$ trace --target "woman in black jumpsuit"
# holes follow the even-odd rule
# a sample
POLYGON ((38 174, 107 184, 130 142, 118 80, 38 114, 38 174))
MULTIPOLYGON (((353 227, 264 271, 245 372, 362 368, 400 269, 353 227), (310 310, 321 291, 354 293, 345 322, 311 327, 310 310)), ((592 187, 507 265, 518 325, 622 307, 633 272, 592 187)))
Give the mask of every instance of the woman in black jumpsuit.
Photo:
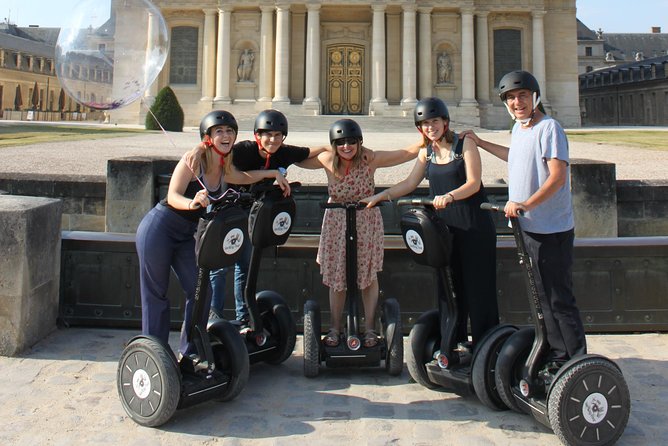
MULTIPOLYGON (((445 103, 437 98, 426 98, 417 103, 415 111, 415 123, 423 138, 423 145, 413 170, 405 180, 365 200, 371 207, 380 201, 394 199, 412 192, 425 177, 429 180, 430 192, 439 216, 448 226, 453 235, 451 262, 453 273, 453 282, 459 310, 458 331, 456 335, 457 342, 467 342, 467 320, 470 319, 473 345, 479 341, 485 332, 499 323, 496 295, 496 232, 490 213, 480 210, 480 203, 487 200, 480 177, 481 173, 480 157, 477 147, 472 141, 460 140, 449 128, 449 115, 445 103)), ((443 298, 444 290, 439 288, 439 299, 443 298)), ((444 319, 441 313, 443 327, 444 319)))

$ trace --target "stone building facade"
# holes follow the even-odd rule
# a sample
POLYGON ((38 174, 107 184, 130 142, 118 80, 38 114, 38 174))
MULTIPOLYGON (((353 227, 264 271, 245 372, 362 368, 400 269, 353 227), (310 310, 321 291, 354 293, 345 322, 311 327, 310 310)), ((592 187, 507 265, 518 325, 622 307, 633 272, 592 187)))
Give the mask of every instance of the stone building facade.
MULTIPOLYGON (((455 121, 491 128, 506 128, 509 118, 497 95, 497 84, 502 75, 515 68, 532 71, 541 84, 543 100, 549 111, 566 126, 580 125, 577 82, 576 0, 463 0, 441 1, 405 0, 373 1, 282 0, 277 2, 206 0, 156 0, 170 31, 170 55, 157 81, 147 91, 148 101, 163 87, 169 85, 175 92, 185 112, 187 125, 194 125, 200 116, 214 108, 225 108, 237 114, 252 114, 269 107, 280 109, 290 116, 308 116, 324 114, 410 116, 417 99, 435 95, 445 100, 455 121)), ((143 112, 139 103, 112 112, 112 121, 141 123, 143 112)))

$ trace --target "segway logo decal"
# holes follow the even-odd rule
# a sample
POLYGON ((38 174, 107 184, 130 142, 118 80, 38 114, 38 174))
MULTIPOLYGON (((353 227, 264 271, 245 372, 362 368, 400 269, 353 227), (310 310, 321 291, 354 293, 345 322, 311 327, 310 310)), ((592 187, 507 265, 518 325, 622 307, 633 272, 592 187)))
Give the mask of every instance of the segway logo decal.
POLYGON ((223 240, 223 252, 227 255, 233 255, 242 247, 244 239, 243 231, 238 228, 234 228, 228 232, 225 236, 223 240))
POLYGON ((608 405, 606 397, 600 393, 596 392, 591 394, 586 398, 582 407, 582 413, 587 422, 594 424, 601 422, 606 417, 608 409, 608 405))
POLYGON ((405 235, 405 242, 409 249, 411 249, 414 253, 418 254, 422 254, 424 251, 424 244, 422 238, 419 233, 414 230, 408 230, 405 235))
POLYGON ((272 227, 273 231, 277 236, 281 236, 285 234, 290 230, 291 226, 291 217, 289 213, 285 212, 280 212, 282 213, 277 214, 274 219, 272 227))

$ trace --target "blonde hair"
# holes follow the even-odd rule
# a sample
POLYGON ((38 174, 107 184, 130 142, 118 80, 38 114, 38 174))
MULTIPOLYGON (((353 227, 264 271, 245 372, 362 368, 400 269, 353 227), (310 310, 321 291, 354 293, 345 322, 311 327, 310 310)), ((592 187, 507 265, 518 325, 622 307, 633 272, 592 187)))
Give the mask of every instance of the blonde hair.
MULTIPOLYGON (((213 150, 211 147, 207 147, 207 148, 200 158, 199 162, 201 166, 201 170, 205 173, 210 173, 216 166, 214 159, 213 150)), ((233 152, 231 149, 227 156, 223 157, 224 161, 223 170, 223 174, 228 174, 231 170, 231 165, 233 161, 233 152)))
MULTIPOLYGON (((334 152, 333 165, 333 170, 334 174, 337 179, 341 179, 345 176, 339 173, 340 162, 340 158, 336 146, 335 141, 331 142, 331 146, 334 152)), ((357 167, 360 163, 362 159, 364 150, 359 137, 356 144, 357 146, 357 150, 353 158, 352 158, 350 167, 357 167)))

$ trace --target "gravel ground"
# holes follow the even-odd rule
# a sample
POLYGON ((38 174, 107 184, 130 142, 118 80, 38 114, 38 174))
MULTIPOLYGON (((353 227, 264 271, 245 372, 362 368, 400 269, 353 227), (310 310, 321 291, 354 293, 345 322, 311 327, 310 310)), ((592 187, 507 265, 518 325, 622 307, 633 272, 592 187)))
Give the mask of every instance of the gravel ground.
MULTIPOLYGON (((42 144, 0 148, 0 175, 27 176, 33 174, 43 174, 104 178, 108 159, 132 156, 179 156, 197 143, 198 137, 196 128, 187 128, 181 133, 156 133, 78 141, 56 141, 42 144)), ((616 164, 617 179, 630 180, 665 180, 668 161, 668 150, 662 151, 595 143, 571 142, 571 157, 608 162, 616 164)), ((418 136, 409 118, 379 118, 361 117, 357 119, 363 128, 365 145, 376 150, 387 150, 403 147, 416 141, 418 136)), ((296 145, 318 146, 328 143, 328 127, 337 117, 320 116, 306 118, 291 125, 291 130, 286 142, 296 145)), ((505 163, 481 150, 483 166, 483 181, 488 184, 507 177, 505 163)), ((376 181, 378 185, 392 184, 406 176, 414 163, 410 162, 393 168, 381 169, 376 173, 376 181)), ((327 181, 323 171, 306 171, 295 166, 290 169, 289 179, 309 184, 322 184, 327 181)), ((507 145, 510 140, 510 132, 475 129, 482 138, 498 143, 507 145)), ((251 118, 240 119, 240 129, 252 128, 251 118)), ((251 131, 240 131, 239 140, 252 138, 251 131)), ((459 131, 465 128, 454 123, 452 127, 459 131)), ((1 121, 0 125, 12 125, 11 121, 1 121)))

